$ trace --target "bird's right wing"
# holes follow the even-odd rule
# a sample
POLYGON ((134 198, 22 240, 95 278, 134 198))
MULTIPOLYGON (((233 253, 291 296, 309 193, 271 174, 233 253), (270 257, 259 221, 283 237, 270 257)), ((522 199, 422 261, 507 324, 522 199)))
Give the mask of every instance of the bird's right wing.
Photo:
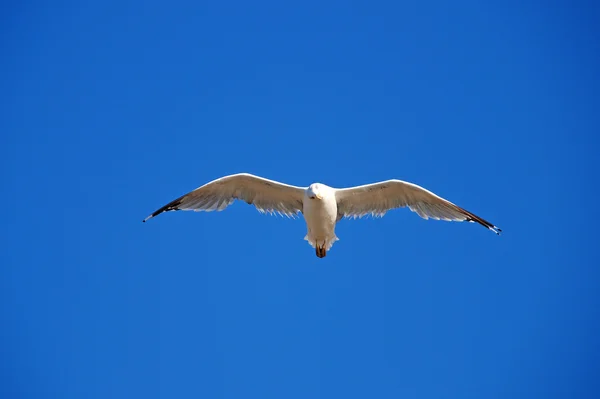
POLYGON ((468 211, 442 198, 420 186, 400 180, 390 180, 382 182, 349 188, 336 190, 339 217, 362 217, 366 215, 382 216, 390 209, 406 207, 425 219, 431 218, 440 220, 476 222, 498 234, 501 230, 496 226, 468 211))
POLYGON ((208 183, 160 208, 145 219, 144 222, 149 219, 167 211, 183 210, 206 211, 221 211, 237 199, 242 200, 249 204, 253 204, 261 213, 277 213, 291 217, 302 211, 305 189, 245 173, 241 173, 220 178, 208 183))

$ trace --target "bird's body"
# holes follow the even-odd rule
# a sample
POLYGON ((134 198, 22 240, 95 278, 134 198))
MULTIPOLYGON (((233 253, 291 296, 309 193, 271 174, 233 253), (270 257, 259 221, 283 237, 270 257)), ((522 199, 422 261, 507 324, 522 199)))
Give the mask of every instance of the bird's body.
POLYGON ((333 188, 320 183, 314 183, 306 188, 288 185, 245 173, 223 177, 208 183, 160 208, 145 219, 145 221, 165 211, 184 210, 206 211, 223 210, 236 199, 252 204, 262 213, 276 213, 290 217, 302 213, 307 225, 306 241, 316 249, 316 255, 322 259, 337 239, 335 232, 336 223, 343 217, 357 218, 367 215, 382 216, 390 209, 407 207, 425 219, 431 218, 452 221, 463 221, 476 222, 497 233, 501 231, 498 227, 419 186, 399 180, 392 180, 366 185, 342 189, 333 188))
POLYGON ((335 233, 335 227, 338 218, 337 205, 335 197, 335 189, 316 182, 310 186, 306 191, 303 202, 303 214, 307 227, 307 234, 304 239, 315 248, 318 257, 324 257, 333 244, 338 239, 335 233), (314 194, 313 190, 319 192, 318 196, 314 194))

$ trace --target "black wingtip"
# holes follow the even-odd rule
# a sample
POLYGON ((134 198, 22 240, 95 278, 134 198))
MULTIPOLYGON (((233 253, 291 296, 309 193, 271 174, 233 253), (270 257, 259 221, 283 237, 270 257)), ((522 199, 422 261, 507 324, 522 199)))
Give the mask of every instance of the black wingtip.
POLYGON ((143 220, 143 222, 145 222, 150 219, 155 217, 160 214, 164 212, 172 211, 176 211, 179 210, 178 206, 180 205, 182 201, 185 196, 184 196, 177 199, 162 207, 153 213, 143 220))

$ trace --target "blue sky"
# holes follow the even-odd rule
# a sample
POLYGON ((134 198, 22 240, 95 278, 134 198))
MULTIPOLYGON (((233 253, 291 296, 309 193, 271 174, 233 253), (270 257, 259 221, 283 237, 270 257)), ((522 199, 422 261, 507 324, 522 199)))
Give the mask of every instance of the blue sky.
POLYGON ((593 398, 600 394, 598 265, 595 198, 600 103, 598 5, 591 2, 347 2, 78 2, 5 4, 1 19, 0 112, 3 226, 0 277, 0 398, 129 398, 134 397, 271 398, 593 398), (241 202, 220 213, 172 212, 143 224, 140 220, 167 202, 217 177, 246 171, 301 186, 317 181, 340 188, 394 178, 418 183, 500 226, 506 233, 499 237, 474 224, 425 221, 407 210, 391 211, 385 218, 339 222, 339 240, 323 260, 304 242, 305 222, 265 216, 241 202))

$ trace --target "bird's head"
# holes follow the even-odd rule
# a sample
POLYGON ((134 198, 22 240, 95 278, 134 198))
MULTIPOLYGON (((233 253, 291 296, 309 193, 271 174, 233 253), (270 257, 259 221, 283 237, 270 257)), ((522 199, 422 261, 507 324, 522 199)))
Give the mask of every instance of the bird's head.
POLYGON ((315 199, 322 200, 325 194, 324 189, 322 185, 318 183, 313 183, 308 187, 307 194, 310 199, 315 199))

